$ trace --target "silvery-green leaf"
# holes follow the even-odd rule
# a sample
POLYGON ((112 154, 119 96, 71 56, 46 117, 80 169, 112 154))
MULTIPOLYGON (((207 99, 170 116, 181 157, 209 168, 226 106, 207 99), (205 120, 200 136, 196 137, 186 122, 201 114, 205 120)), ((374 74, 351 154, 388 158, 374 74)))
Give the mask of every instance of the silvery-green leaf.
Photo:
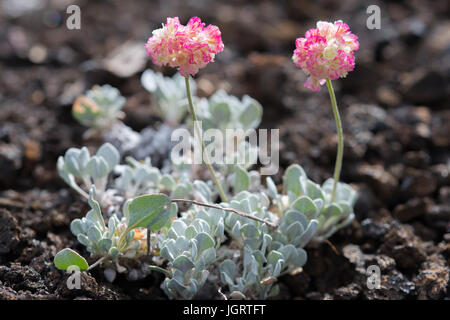
POLYGON ((324 201, 325 200, 323 200, 319 198, 320 199, 317 199, 313 200, 318 210, 318 212, 321 212, 322 208, 323 210, 324 201))
POLYGON ((192 239, 193 238, 197 235, 197 231, 194 226, 191 225, 187 227, 185 231, 185 234, 188 239, 192 239))
POLYGON ((253 255, 259 266, 262 267, 265 262, 266 264, 266 259, 264 254, 260 251, 259 250, 255 250, 253 253, 253 255))
POLYGON ((88 202, 91 207, 93 212, 91 218, 90 216, 90 220, 94 221, 103 229, 101 230, 105 230, 106 226, 102 215, 101 210, 99 203, 95 200, 96 192, 95 186, 93 185, 90 190, 88 202))
POLYGON ((69 173, 65 166, 64 158, 61 156, 60 156, 57 161, 57 168, 59 176, 68 184, 71 185, 72 183, 70 177, 73 177, 73 175, 69 173))
POLYGON ((187 226, 182 220, 178 219, 174 221, 173 222, 171 228, 177 235, 177 237, 185 234, 185 229, 186 231, 187 226))
POLYGON ((183 255, 179 255, 173 262, 173 267, 179 270, 184 273, 195 267, 194 263, 187 257, 183 255))
POLYGON ((109 168, 109 172, 113 170, 115 166, 119 164, 120 156, 119 152, 118 151, 113 145, 109 143, 104 143, 99 149, 96 154, 98 156, 103 158, 106 162, 109 168))
POLYGON ((206 268, 212 263, 213 263, 216 257, 216 249, 213 247, 212 247, 203 251, 203 252, 201 255, 201 264, 202 268, 206 268))
POLYGON ((170 175, 165 174, 165 175, 162 176, 159 183, 163 186, 165 190, 169 190, 169 191, 173 189, 175 185, 175 181, 173 177, 170 175))
POLYGON ((292 207, 301 213, 305 214, 309 219, 312 219, 316 217, 318 213, 318 209, 315 204, 309 197, 305 196, 300 196, 292 205, 292 207))
POLYGON ((197 243, 198 251, 199 256, 205 250, 214 246, 214 240, 206 233, 200 233, 196 235, 195 239, 197 243))
POLYGON ((318 225, 318 221, 313 219, 314 220, 311 220, 307 228, 301 237, 300 242, 298 245, 300 247, 304 247, 312 238, 315 234, 317 230, 318 225))
POLYGON ((119 250, 115 247, 111 247, 109 250, 108 254, 112 257, 114 258, 119 254, 119 250))
POLYGON ((198 231, 198 232, 202 232, 207 233, 209 234, 211 229, 209 225, 205 220, 199 219, 195 219, 192 223, 193 227, 194 225, 198 231))
POLYGON ((326 208, 322 214, 328 219, 332 217, 339 217, 341 216, 343 211, 341 207, 337 204, 333 203, 326 207, 326 208))
POLYGON ((216 233, 215 231, 215 236, 219 238, 220 239, 222 239, 224 235, 224 223, 223 218, 220 218, 218 223, 217 224, 216 233))
POLYGON ((276 277, 280 275, 282 268, 282 267, 284 263, 284 259, 279 259, 276 263, 273 271, 272 276, 276 277))
POLYGON ((87 236, 81 233, 77 235, 77 241, 86 246, 90 246, 91 245, 91 241, 89 240, 87 236))
POLYGON ((247 238, 255 238, 259 236, 259 232, 257 228, 254 225, 250 224, 245 224, 241 229, 241 233, 247 238))
POLYGON ((161 257, 162 257, 170 261, 173 261, 177 254, 177 250, 175 244, 175 240, 171 239, 170 239, 166 241, 160 252, 161 257))
MULTIPOLYGON (((225 259, 220 265, 220 271, 226 274, 230 279, 234 279, 236 273, 237 267, 235 263, 231 260, 229 259, 225 259)), ((232 280, 231 282, 233 282, 232 280)))
POLYGON ((190 242, 187 238, 183 236, 179 236, 176 240, 175 243, 177 250, 182 252, 184 251, 188 251, 190 242))
POLYGON ((83 171, 84 171, 87 164, 91 156, 87 147, 82 147, 79 154, 78 158, 78 162, 80 170, 83 171))
POLYGON ((177 185, 171 194, 171 198, 182 198, 180 199, 186 198, 189 196, 189 192, 185 185, 177 185))
POLYGON ((244 128, 248 129, 252 128, 256 128, 259 124, 261 120, 262 116, 262 111, 263 113, 262 107, 256 100, 246 95, 246 96, 243 97, 242 102, 246 107, 240 117, 240 121, 243 125, 244 128))
POLYGON ((102 235, 100 231, 95 227, 90 227, 87 234, 89 240, 95 243, 99 241, 101 239, 102 235))
POLYGON ((116 224, 116 220, 112 217, 111 217, 108 222, 109 235, 110 233, 111 237, 114 233, 117 225, 116 224))
POLYGON ((111 239, 101 239, 98 244, 100 250, 107 252, 108 252, 111 247, 112 243, 111 239))
POLYGON ((204 200, 209 201, 211 200, 211 191, 207 184, 204 182, 200 180, 196 180, 195 182, 194 180, 194 188, 201 194, 204 199, 204 200))
POLYGON ((286 231, 286 235, 290 240, 292 244, 297 245, 294 240, 297 237, 302 235, 304 231, 304 230, 300 222, 296 221, 288 226, 286 231))
POLYGON ((283 259, 283 254, 277 251, 273 250, 268 254, 267 258, 267 262, 270 264, 275 266, 276 263, 281 259, 283 259))
POLYGON ((122 210, 123 216, 127 219, 125 220, 129 220, 129 212, 128 207, 130 203, 133 200, 131 199, 127 199, 124 203, 122 207, 122 210))
POLYGON ((301 267, 305 265, 307 260, 307 253, 304 249, 300 248, 297 248, 297 255, 293 261, 293 264, 297 267, 301 267))
POLYGON ((263 237, 263 243, 261 249, 261 250, 264 254, 268 246, 270 246, 272 242, 272 237, 268 234, 264 234, 263 237))
POLYGON ((283 224, 284 222, 288 225, 297 221, 301 223, 303 227, 303 229, 306 229, 309 223, 307 218, 303 214, 298 211, 295 210, 291 210, 287 212, 283 218, 283 224))
POLYGON ((231 116, 229 105, 225 103, 219 103, 215 104, 211 104, 210 111, 213 118, 220 123, 225 123, 229 121, 231 116))
POLYGON ((135 232, 134 230, 130 230, 126 235, 125 240, 126 243, 130 243, 134 237, 135 236, 135 232))
POLYGON ((241 228, 240 223, 241 222, 237 221, 236 222, 233 226, 232 231, 233 237, 238 238, 240 237, 240 230, 241 228))
POLYGON ((306 192, 308 196, 312 199, 320 199, 325 200, 325 197, 319 185, 309 180, 306 183, 306 192))
POLYGON ((301 195, 301 192, 300 177, 305 177, 306 179, 306 174, 302 167, 296 164, 293 164, 288 167, 285 172, 284 177, 284 181, 283 186, 285 194, 286 193, 291 192, 297 196, 297 197, 301 195))
POLYGON ((249 188, 250 180, 250 178, 247 171, 237 164, 234 168, 234 177, 233 188, 236 193, 246 190, 249 188))
POLYGON ((241 300, 246 299, 246 297, 242 292, 238 291, 233 291, 230 295, 230 299, 235 300, 241 300))
POLYGON ((107 176, 109 172, 109 168, 107 162, 102 158, 97 156, 93 156, 88 162, 86 165, 86 170, 89 175, 95 178, 101 178, 107 176))
POLYGON ((75 148, 71 148, 66 151, 64 158, 64 165, 67 171, 72 174, 76 177, 81 177, 80 167, 79 165, 78 158, 80 154, 80 150, 75 148))
POLYGON ((83 232, 82 223, 83 222, 79 219, 74 219, 71 223, 70 228, 72 233, 76 236, 81 233, 83 232))
POLYGON ((275 184, 271 178, 272 177, 267 177, 266 180, 267 187, 269 192, 269 196, 274 199, 277 197, 278 193, 277 188, 275 184))

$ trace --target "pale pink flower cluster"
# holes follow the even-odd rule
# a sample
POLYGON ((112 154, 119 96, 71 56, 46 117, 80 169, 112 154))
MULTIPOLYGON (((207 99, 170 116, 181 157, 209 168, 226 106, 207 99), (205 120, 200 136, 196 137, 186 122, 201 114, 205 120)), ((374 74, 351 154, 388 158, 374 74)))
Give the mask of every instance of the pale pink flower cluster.
POLYGON ((218 27, 211 25, 206 27, 199 17, 192 17, 186 26, 180 24, 178 17, 174 18, 167 18, 167 22, 161 29, 154 30, 146 45, 147 52, 152 59, 153 63, 160 65, 166 65, 179 68, 181 76, 191 75, 195 75, 200 69, 205 67, 210 62, 214 60, 215 55, 223 50, 224 46, 221 37, 221 33, 218 27))
POLYGON ((305 38, 298 38, 296 41, 296 47, 292 58, 295 64, 306 72, 309 76, 304 86, 314 91, 320 91, 320 85, 324 85, 326 77, 333 80, 346 76, 348 72, 354 70, 355 62, 354 51, 359 49, 358 37, 350 32, 349 26, 341 21, 337 21, 333 23, 328 22, 318 21, 316 29, 310 29, 305 34, 305 38))

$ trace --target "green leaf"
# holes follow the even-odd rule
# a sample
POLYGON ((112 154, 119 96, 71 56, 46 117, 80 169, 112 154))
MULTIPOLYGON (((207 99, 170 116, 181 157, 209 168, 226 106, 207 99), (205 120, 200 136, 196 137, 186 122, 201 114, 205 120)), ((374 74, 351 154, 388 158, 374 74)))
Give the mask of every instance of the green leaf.
POLYGON ((149 266, 150 271, 151 270, 160 272, 170 277, 172 277, 172 273, 169 271, 160 267, 154 265, 150 265, 152 266, 149 266))
POLYGON ((106 160, 101 157, 95 156, 94 156, 87 162, 86 166, 86 170, 91 177, 96 178, 101 178, 107 176, 107 175, 109 171, 108 162, 107 164, 106 160))
POLYGON ((197 242, 198 254, 199 256, 205 250, 214 246, 214 241, 211 236, 206 233, 202 232, 202 233, 197 234, 195 238, 197 242))
POLYGON ((57 253, 57 254, 54 259, 54 263, 56 267, 60 270, 66 270, 71 266, 77 266, 83 271, 87 270, 89 266, 86 260, 81 256, 77 253, 71 249, 67 248, 66 248, 57 253))
POLYGON ((301 191, 300 178, 302 176, 306 178, 306 174, 302 167, 296 164, 293 164, 286 169, 284 176, 284 183, 283 187, 286 194, 290 191, 291 192, 297 196, 300 196, 301 191))
POLYGON ((281 259, 283 259, 283 254, 275 250, 272 250, 269 254, 267 258, 267 262, 270 264, 274 265, 281 259))
POLYGON ((216 104, 212 104, 210 108, 211 115, 215 121, 217 121, 220 123, 226 123, 230 120, 231 116, 230 106, 226 103, 218 103, 216 104))
POLYGON ((71 223, 70 228, 71 232, 76 236, 81 233, 83 232, 82 225, 82 221, 79 219, 74 219, 71 223))
POLYGON ((195 267, 195 266, 191 259, 184 255, 179 255, 173 262, 173 267, 179 270, 184 273, 195 267))
POLYGON ((274 182, 271 177, 267 177, 266 179, 267 189, 268 187, 269 196, 275 199, 277 197, 278 193, 277 188, 274 182))
POLYGON ((233 187, 235 192, 238 193, 242 191, 249 189, 250 179, 248 172, 240 166, 236 165, 234 171, 235 174, 234 179, 233 187))
POLYGON ((306 196, 302 196, 296 200, 292 205, 292 208, 297 210, 305 215, 310 219, 314 218, 316 217, 318 213, 318 209, 314 202, 308 197, 306 196))
POLYGON ((245 126, 243 127, 247 129, 256 128, 259 124, 260 122, 262 117, 263 109, 259 102, 249 96, 244 96, 242 100, 243 104, 246 106, 245 109, 240 116, 240 122, 245 126))
POLYGON ((145 195, 134 198, 130 203, 128 207, 129 214, 128 231, 138 227, 148 228, 153 231, 160 229, 166 224, 170 217, 170 198, 163 194, 154 194, 150 195, 145 195))
POLYGON ((119 164, 120 156, 119 152, 118 151, 114 146, 109 143, 106 143, 101 146, 96 155, 101 157, 105 160, 109 167, 109 171, 113 170, 115 166, 119 164))

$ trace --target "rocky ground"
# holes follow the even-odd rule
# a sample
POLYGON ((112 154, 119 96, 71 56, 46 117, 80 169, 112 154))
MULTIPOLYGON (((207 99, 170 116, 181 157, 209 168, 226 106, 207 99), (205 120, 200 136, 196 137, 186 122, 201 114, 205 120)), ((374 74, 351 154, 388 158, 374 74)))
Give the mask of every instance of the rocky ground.
MULTIPOLYGON (((305 76, 290 60, 295 38, 301 36, 319 20, 345 20, 360 39, 356 69, 345 78, 334 82, 345 128, 346 147, 342 179, 359 190, 360 196, 355 208, 356 218, 352 224, 330 238, 330 242, 308 248, 309 260, 301 274, 281 277, 280 299, 448 299, 450 244, 450 19, 450 6, 446 0, 435 0, 432 6, 423 1, 273 1, 171 1, 21 1, 1 0, 0 5, 0 181, 0 299, 166 299, 159 287, 162 277, 156 274, 135 282, 120 277, 110 285, 99 270, 83 275, 82 290, 67 290, 64 279, 66 275, 54 268, 52 261, 56 252, 65 247, 83 250, 68 229, 71 219, 83 216, 88 206, 58 178, 55 166, 56 160, 67 148, 87 144, 95 148, 99 142, 82 140, 84 128, 71 117, 70 109, 74 98, 93 85, 108 83, 119 88, 127 98, 125 123, 137 131, 157 124, 148 94, 139 83, 140 74, 147 66, 171 75, 173 70, 155 68, 140 49, 130 57, 125 70, 117 64, 117 52, 127 55, 134 46, 142 46, 153 30, 168 16, 179 16, 182 22, 195 15, 221 28, 226 50, 197 77, 200 94, 207 96, 221 87, 236 95, 250 94, 264 105, 263 128, 280 128, 281 152, 281 169, 294 162, 300 163, 315 181, 322 183, 333 171, 337 140, 327 92, 313 93, 303 87, 305 76), (82 29, 69 31, 65 26, 66 6, 75 3, 81 6, 82 29), (381 30, 366 29, 366 7, 377 3, 381 8, 381 30), (368 289, 366 269, 371 265, 381 266, 381 289, 368 289), (28 2, 28 10, 18 10, 14 3, 28 2)), ((282 171, 274 178, 280 182, 282 171)))

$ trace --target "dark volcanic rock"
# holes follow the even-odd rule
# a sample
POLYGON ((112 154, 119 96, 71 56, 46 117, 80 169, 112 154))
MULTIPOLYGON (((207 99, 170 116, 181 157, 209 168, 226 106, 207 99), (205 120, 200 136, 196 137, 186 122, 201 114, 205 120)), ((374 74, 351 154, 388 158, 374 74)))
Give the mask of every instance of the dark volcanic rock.
POLYGON ((19 237, 20 233, 20 229, 17 224, 17 220, 6 210, 0 208, 0 256, 3 255, 8 254, 16 250, 20 241, 19 237))
POLYGON ((361 295, 366 299, 393 299, 395 300, 404 299, 413 294, 415 289, 414 283, 410 281, 401 273, 395 268, 396 264, 395 260, 385 255, 364 254, 358 246, 351 244, 343 247, 343 254, 349 261, 355 265, 357 273, 353 281, 352 285, 335 290, 336 298, 342 299, 355 298, 361 295), (378 267, 380 271, 379 288, 374 287, 372 289, 368 286, 369 278, 372 274, 368 272, 368 266, 374 266, 378 267))
POLYGON ((433 203, 432 203, 431 199, 427 198, 414 198, 409 200, 404 204, 397 205, 394 210, 393 214, 394 218, 395 218, 402 222, 410 221, 411 220, 424 215, 429 211, 429 209, 433 203))
POLYGON ((390 231, 383 237, 383 242, 378 251, 380 253, 385 254, 395 259, 396 263, 400 268, 414 270, 418 269, 420 265, 426 258, 426 253, 424 249, 424 245, 420 239, 414 233, 411 226, 393 223, 390 231))
POLYGON ((440 299, 444 298, 447 292, 447 288, 449 280, 450 269, 445 259, 440 254, 436 254, 429 257, 422 265, 419 271, 419 275, 414 280, 418 289, 418 299, 440 299))

